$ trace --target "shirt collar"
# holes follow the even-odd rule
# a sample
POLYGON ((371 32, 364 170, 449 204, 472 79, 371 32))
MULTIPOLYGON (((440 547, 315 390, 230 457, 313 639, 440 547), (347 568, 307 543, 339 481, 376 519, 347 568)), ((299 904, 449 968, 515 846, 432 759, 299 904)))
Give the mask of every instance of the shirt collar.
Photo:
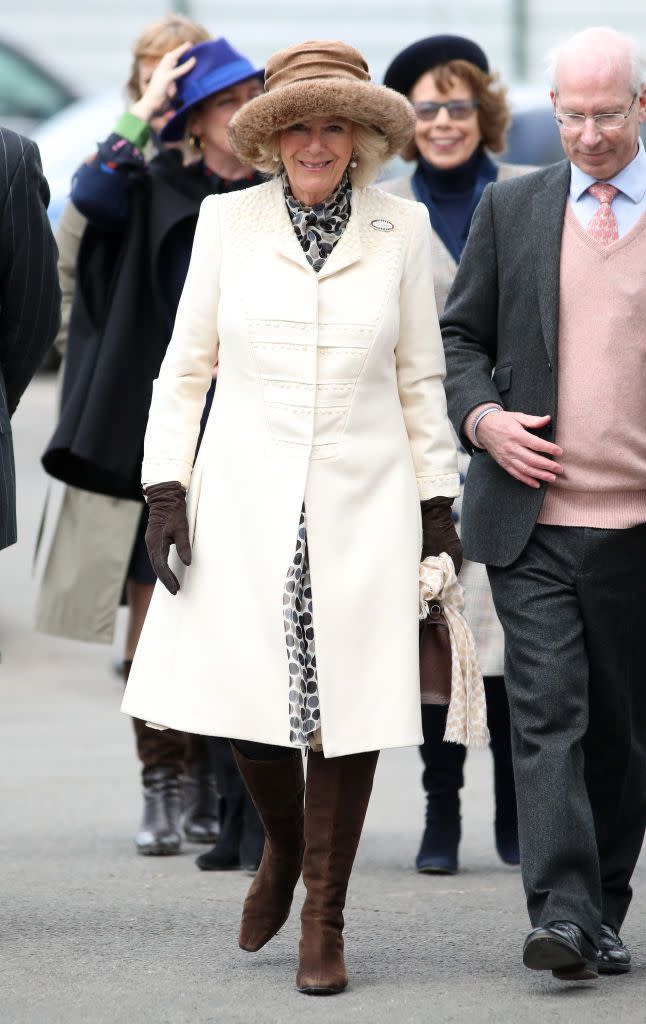
MULTIPOLYGON (((640 138, 637 153, 633 160, 616 175, 607 182, 614 186, 634 203, 639 203, 646 193, 646 152, 642 141, 640 138)), ((571 172, 570 195, 574 202, 580 200, 590 186, 598 180, 585 173, 573 163, 571 163, 571 172)))

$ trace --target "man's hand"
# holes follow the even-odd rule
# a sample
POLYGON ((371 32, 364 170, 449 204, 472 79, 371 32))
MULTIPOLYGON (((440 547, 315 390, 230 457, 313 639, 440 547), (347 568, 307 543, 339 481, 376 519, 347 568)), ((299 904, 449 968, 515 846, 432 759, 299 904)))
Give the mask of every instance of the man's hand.
POLYGON ((552 484, 563 471, 563 467, 555 460, 563 455, 562 449, 555 444, 534 435, 529 431, 545 427, 551 419, 550 415, 534 416, 501 410, 487 415, 478 426, 477 441, 512 477, 535 489, 540 486, 540 480, 552 484))

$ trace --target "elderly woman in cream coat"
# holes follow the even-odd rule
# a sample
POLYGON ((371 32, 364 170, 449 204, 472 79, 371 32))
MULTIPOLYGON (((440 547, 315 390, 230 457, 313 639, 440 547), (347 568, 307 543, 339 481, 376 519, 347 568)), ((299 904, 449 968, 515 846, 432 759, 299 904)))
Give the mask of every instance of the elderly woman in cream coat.
POLYGON ((125 711, 159 726, 232 737, 237 761, 262 819, 266 837, 262 864, 245 901, 239 939, 242 949, 258 951, 286 921, 301 870, 305 886, 297 988, 309 994, 339 993, 348 983, 343 954, 343 906, 380 749, 421 743, 418 649, 418 575, 420 556, 448 551, 459 565, 461 551, 449 509, 459 490, 456 452, 445 410, 443 353, 432 287, 430 230, 426 208, 367 186, 381 164, 409 141, 415 122, 405 98, 370 81, 367 65, 357 50, 340 42, 310 42, 278 52, 267 63, 264 94, 240 109, 229 127, 239 157, 274 177, 262 186, 204 201, 173 336, 155 388, 146 438, 143 478, 150 514, 147 542, 159 578, 123 702, 125 711), (218 395, 194 466, 193 459, 204 397, 214 359, 219 358, 218 395), (310 749, 305 788, 301 752, 310 749))

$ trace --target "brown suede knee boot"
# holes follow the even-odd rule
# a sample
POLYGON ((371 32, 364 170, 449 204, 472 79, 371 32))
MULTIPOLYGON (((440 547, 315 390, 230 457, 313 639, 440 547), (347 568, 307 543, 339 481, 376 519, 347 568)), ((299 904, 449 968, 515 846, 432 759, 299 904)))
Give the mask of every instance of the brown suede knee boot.
POLYGON ((305 803, 305 850, 303 864, 303 877, 307 892, 301 915, 302 935, 299 950, 299 966, 296 983, 299 992, 315 995, 335 994, 344 990, 348 980, 343 953, 343 913, 348 885, 371 793, 379 752, 370 752, 327 759, 320 753, 309 751, 305 803))
POLYGON ((261 863, 245 899, 239 935, 239 944, 242 949, 254 952, 259 950, 278 932, 289 916, 295 887, 301 872, 303 853, 303 811, 304 777, 301 752, 297 751, 283 760, 259 761, 246 758, 232 745, 237 765, 263 825, 265 841, 261 863))

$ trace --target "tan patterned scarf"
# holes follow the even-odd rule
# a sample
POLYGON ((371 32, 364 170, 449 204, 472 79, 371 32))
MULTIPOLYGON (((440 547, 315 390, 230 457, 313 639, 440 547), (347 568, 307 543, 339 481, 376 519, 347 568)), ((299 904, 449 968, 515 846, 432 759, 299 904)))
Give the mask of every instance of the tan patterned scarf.
POLYGON ((484 686, 478 662, 474 639, 470 628, 463 615, 464 605, 463 590, 457 579, 452 559, 445 552, 437 556, 427 557, 420 565, 419 577, 420 621, 428 616, 430 602, 440 603, 448 624, 451 644, 452 664, 451 694, 444 740, 474 747, 484 747, 489 743, 484 686))

